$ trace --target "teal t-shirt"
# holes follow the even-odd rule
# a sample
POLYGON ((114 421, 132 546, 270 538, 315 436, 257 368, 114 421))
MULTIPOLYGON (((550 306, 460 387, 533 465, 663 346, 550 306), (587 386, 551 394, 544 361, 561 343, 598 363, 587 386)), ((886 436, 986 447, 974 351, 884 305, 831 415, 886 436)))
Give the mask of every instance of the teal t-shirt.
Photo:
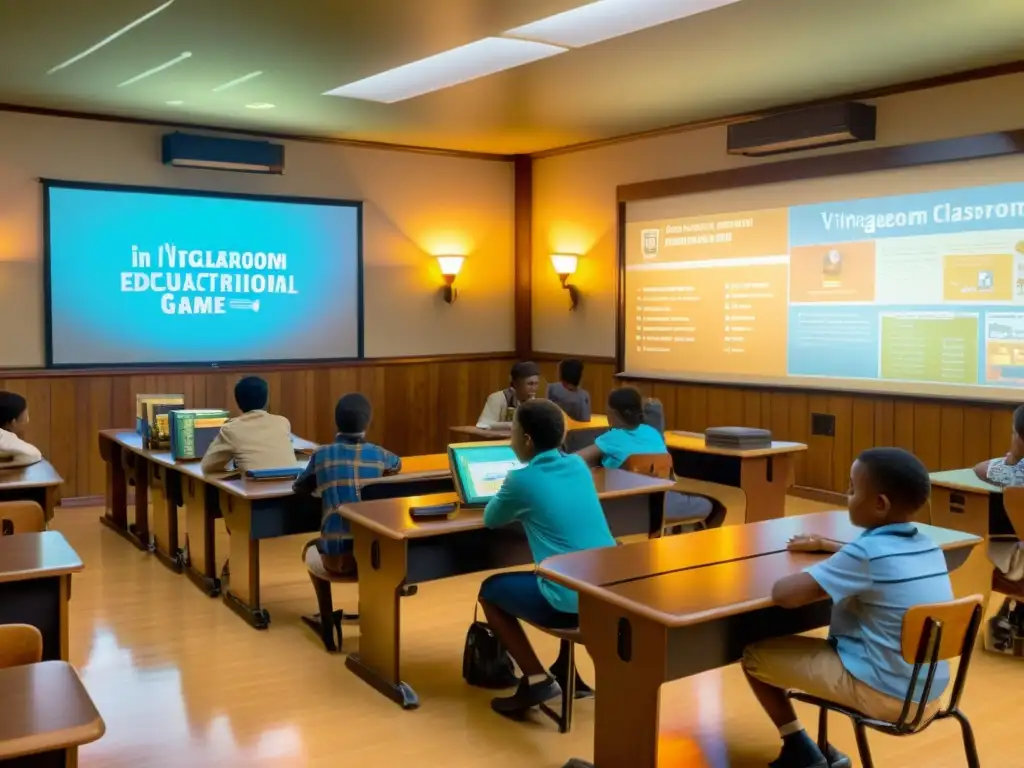
POLYGON ((604 433, 595 440, 595 444, 602 452, 602 466, 609 468, 620 468, 625 461, 631 456, 639 454, 661 454, 667 452, 664 438, 656 429, 646 424, 641 424, 633 429, 614 428, 604 433))
MULTIPOLYGON (((563 455, 558 449, 537 454, 525 467, 509 472, 497 494, 489 501, 484 512, 484 524, 491 529, 519 521, 524 528, 535 563, 539 564, 549 557, 584 550, 616 545, 611 533, 593 481, 592 473, 583 460, 575 455, 563 455)), ((538 577, 541 592, 554 608, 565 613, 578 613, 578 597, 574 591, 538 577)))

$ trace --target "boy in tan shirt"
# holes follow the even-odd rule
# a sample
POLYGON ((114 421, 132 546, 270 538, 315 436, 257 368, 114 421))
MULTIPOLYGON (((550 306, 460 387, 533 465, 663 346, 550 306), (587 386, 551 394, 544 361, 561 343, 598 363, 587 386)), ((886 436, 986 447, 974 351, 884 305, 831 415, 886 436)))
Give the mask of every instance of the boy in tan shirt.
POLYGON ((290 422, 282 416, 269 413, 265 410, 269 399, 269 386, 262 378, 251 376, 240 379, 235 388, 235 398, 242 415, 228 421, 222 426, 219 434, 210 445, 202 459, 202 470, 207 473, 225 471, 233 460, 235 467, 242 472, 259 469, 272 469, 295 466, 296 460, 291 434, 290 422))

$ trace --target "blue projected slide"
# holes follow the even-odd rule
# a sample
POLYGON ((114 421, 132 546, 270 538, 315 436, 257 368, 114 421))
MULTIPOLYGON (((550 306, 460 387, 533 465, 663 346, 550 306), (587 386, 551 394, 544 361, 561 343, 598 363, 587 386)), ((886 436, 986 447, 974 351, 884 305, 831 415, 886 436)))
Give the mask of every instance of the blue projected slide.
POLYGON ((69 366, 354 358, 360 355, 360 204, 325 200, 227 197, 196 193, 46 182, 50 363, 69 366))

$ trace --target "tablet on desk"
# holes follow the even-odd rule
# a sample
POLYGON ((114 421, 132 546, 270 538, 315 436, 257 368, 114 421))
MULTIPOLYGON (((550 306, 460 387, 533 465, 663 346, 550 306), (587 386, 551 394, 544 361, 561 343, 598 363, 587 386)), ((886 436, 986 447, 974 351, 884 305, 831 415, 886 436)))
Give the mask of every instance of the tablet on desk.
POLYGON ((477 507, 484 506, 498 492, 508 472, 525 466, 518 459, 510 445, 479 445, 453 444, 448 447, 449 461, 455 489, 463 506, 477 507))
POLYGON ((245 476, 247 480, 260 481, 295 480, 302 472, 302 468, 297 466, 288 467, 250 470, 246 471, 245 476))

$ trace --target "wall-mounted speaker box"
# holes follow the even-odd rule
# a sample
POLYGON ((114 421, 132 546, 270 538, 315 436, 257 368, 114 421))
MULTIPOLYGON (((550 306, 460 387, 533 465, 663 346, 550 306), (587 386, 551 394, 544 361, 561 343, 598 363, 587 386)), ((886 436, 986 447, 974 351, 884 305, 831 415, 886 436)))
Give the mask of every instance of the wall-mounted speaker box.
POLYGON ((162 146, 163 163, 173 166, 239 172, 282 175, 284 168, 284 146, 265 141, 244 140, 174 132, 164 135, 162 146))
POLYGON ((874 106, 857 102, 847 102, 820 106, 729 125, 727 131, 727 153, 751 156, 764 156, 873 140, 876 136, 876 110, 874 106))

